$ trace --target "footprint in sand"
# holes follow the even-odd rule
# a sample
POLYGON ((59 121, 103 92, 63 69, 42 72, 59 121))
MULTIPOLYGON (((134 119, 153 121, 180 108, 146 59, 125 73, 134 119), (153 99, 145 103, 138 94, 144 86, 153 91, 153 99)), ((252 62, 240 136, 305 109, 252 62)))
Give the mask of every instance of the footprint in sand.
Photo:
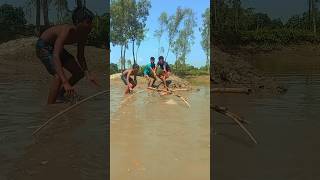
POLYGON ((175 100, 171 99, 165 102, 166 104, 175 105, 177 104, 175 100))

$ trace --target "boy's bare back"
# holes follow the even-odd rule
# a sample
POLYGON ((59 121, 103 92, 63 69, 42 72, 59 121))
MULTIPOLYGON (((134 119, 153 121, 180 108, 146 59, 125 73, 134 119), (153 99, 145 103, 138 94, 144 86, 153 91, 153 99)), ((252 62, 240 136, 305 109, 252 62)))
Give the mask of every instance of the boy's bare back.
POLYGON ((81 34, 81 35, 76 31, 76 27, 73 25, 63 24, 65 25, 58 25, 51 27, 46 30, 41 34, 40 38, 47 42, 51 44, 55 44, 56 39, 61 35, 65 33, 67 33, 68 34, 64 42, 64 44, 72 44, 82 42, 86 40, 87 38, 88 37, 84 34, 81 34))

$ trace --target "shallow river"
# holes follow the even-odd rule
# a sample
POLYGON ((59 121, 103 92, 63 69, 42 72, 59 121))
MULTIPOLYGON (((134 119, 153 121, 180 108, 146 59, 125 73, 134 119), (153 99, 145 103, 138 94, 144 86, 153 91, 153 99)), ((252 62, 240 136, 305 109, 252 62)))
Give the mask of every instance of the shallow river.
POLYGON ((146 91, 139 93, 129 98, 123 96, 124 86, 120 82, 111 82, 111 130, 110 132, 111 140, 110 144, 111 148, 111 179, 150 180, 175 180, 179 179, 192 180, 208 180, 210 177, 210 139, 209 135, 210 127, 210 112, 209 108, 210 98, 209 86, 197 86, 201 91, 184 92, 180 94, 188 98, 192 108, 188 108, 179 98, 171 95, 162 97, 158 93, 146 91))
POLYGON ((320 158, 319 154, 320 146, 319 140, 320 134, 320 56, 306 50, 302 51, 279 52, 269 55, 258 55, 252 57, 251 62, 258 68, 275 77, 288 88, 288 92, 283 95, 270 97, 249 95, 230 95, 226 96, 214 95, 214 102, 220 105, 227 106, 231 111, 235 112, 252 123, 246 126, 252 131, 258 141, 259 145, 254 145, 237 125, 233 124, 231 120, 216 113, 214 115, 214 123, 216 134, 214 137, 214 176, 216 180, 226 180, 230 179, 243 180, 303 180, 320 179, 320 158))

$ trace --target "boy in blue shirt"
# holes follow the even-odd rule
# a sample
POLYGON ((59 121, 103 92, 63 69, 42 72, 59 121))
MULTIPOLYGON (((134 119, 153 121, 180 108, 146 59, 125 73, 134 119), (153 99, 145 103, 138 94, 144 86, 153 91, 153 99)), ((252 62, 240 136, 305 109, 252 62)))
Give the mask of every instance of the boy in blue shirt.
POLYGON ((146 65, 146 67, 144 69, 144 76, 147 78, 148 82, 148 87, 152 87, 154 84, 156 80, 155 65, 155 59, 156 58, 152 57, 150 59, 150 64, 146 65), (151 84, 151 82, 152 78, 153 80, 151 84))

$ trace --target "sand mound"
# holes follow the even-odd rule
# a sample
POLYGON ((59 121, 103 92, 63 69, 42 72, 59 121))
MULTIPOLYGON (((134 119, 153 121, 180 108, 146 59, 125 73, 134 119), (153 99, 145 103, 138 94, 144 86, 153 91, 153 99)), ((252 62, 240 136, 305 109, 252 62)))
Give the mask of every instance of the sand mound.
MULTIPOLYGON (((190 88, 190 83, 187 81, 173 74, 171 74, 169 78, 167 80, 169 88, 190 88)), ((110 80, 120 81, 120 79, 121 73, 118 73, 110 75, 110 80)), ((137 76, 138 84, 143 83, 147 83, 145 78, 141 76, 137 76)), ((160 83, 161 83, 160 79, 156 79, 158 80, 155 82, 155 86, 156 85, 160 83)))
POLYGON ((240 57, 231 55, 224 52, 216 48, 213 49, 214 55, 214 64, 215 62, 213 78, 217 86, 232 87, 245 87, 250 88, 254 91, 261 91, 265 90, 269 92, 275 93, 281 93, 287 90, 281 86, 274 78, 266 76, 261 72, 259 71, 246 61, 240 57))

